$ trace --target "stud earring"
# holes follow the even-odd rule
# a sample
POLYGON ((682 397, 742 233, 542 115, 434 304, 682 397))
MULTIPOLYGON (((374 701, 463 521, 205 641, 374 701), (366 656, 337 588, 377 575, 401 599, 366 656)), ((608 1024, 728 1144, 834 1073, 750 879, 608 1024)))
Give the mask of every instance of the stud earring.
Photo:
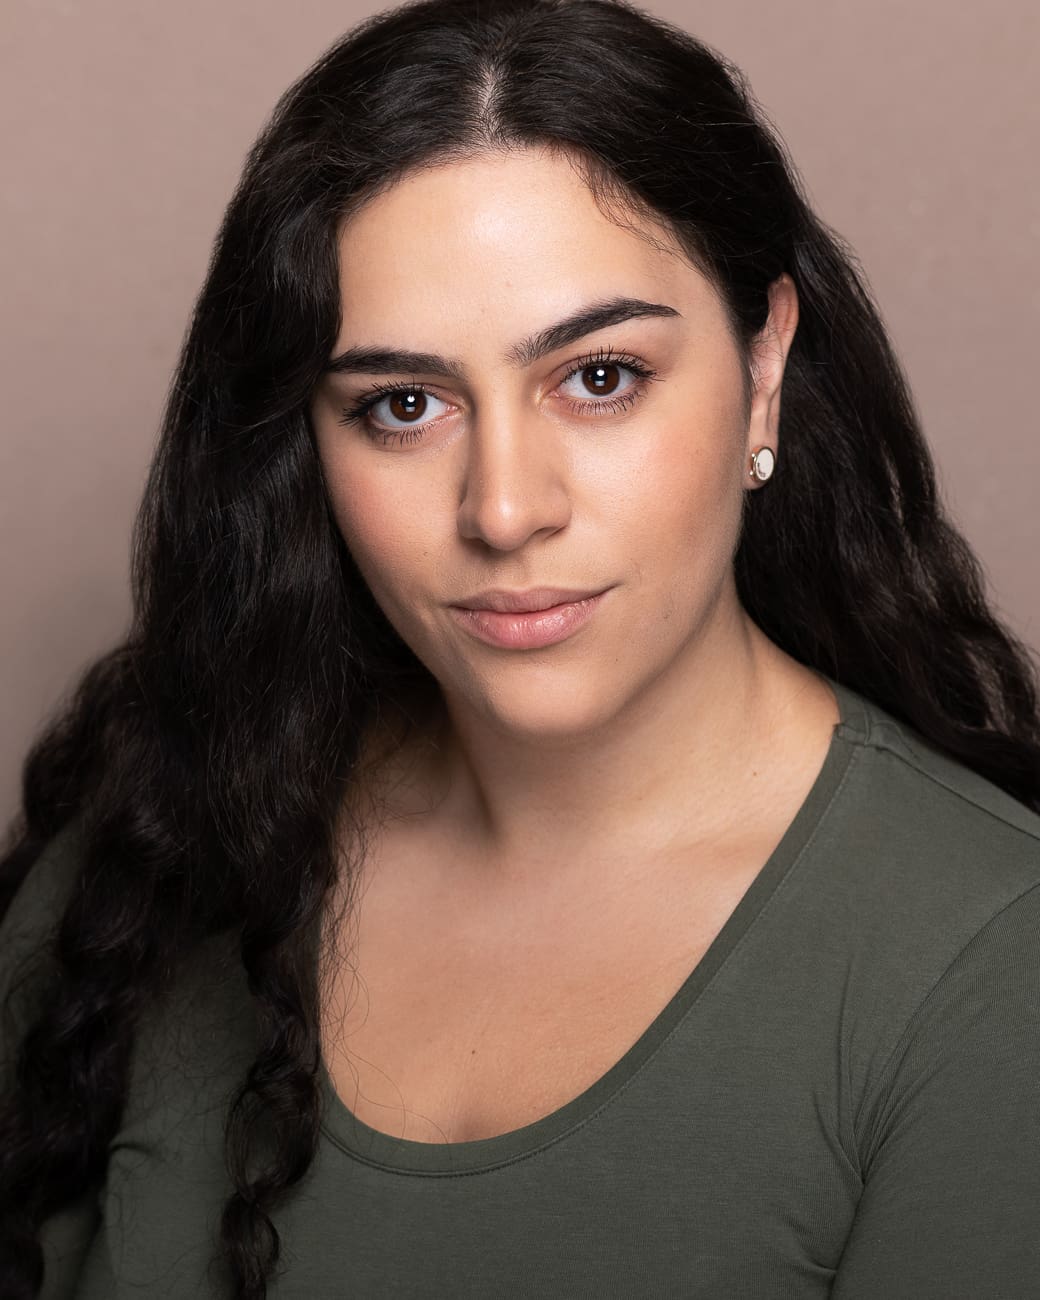
POLYGON ((765 446, 760 448, 751 455, 751 465, 748 475, 762 481, 769 479, 775 467, 775 454, 769 447, 765 446))

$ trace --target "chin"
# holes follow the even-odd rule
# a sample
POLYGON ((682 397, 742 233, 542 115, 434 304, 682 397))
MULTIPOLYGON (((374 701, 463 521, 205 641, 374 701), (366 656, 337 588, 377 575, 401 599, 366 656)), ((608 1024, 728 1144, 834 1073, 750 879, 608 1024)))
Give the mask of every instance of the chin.
POLYGON ((531 672, 526 677, 518 664, 514 670, 482 691, 478 682, 474 684, 475 694, 469 694, 469 706, 474 708, 494 725, 514 735, 550 743, 554 737, 562 742, 583 736, 608 723, 621 704, 618 700, 612 707, 610 691, 588 669, 578 665, 573 671, 559 671, 552 673, 531 672))

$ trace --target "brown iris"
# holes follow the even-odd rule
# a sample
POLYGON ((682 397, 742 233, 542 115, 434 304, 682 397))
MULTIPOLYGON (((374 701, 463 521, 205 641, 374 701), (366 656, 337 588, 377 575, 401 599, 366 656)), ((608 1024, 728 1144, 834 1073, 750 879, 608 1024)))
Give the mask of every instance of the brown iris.
POLYGON ((387 405, 395 419, 409 420, 424 414, 427 394, 420 390, 402 390, 387 399, 387 405), (422 403, 421 409, 418 403, 422 403))
POLYGON ((591 373, 596 376, 595 385, 593 391, 600 395, 612 393, 616 387, 617 382, 604 388, 601 377, 613 371, 616 377, 619 367, 614 364, 596 364, 585 368, 582 373, 584 377, 591 373))

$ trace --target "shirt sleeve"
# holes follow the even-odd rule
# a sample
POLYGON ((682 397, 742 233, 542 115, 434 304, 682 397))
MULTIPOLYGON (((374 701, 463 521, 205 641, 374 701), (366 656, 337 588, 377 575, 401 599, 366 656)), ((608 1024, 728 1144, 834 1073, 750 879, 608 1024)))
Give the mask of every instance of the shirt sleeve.
POLYGON ((1040 888, 1037 884, 1004 908, 960 952, 908 1024, 862 1116, 864 1188, 831 1291, 831 1300, 1019 1300, 1040 1296, 1040 888))
MULTIPOLYGON (((79 865, 79 843, 76 823, 69 824, 46 844, 18 888, 0 925, 0 1052, 0 1089, 6 1097, 14 1086, 17 1055, 25 1032, 36 1016, 54 971, 50 947, 79 865)), ((97 1226, 100 1214, 95 1193, 89 1193, 52 1215, 41 1226, 40 1239, 44 1255, 44 1280, 39 1300, 66 1300, 74 1296, 84 1255, 97 1226)))

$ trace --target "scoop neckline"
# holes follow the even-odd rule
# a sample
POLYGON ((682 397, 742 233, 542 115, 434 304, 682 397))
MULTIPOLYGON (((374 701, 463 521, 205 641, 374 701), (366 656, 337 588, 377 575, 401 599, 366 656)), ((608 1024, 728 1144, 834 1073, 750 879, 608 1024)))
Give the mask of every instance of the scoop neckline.
POLYGON ((814 669, 834 692, 839 713, 823 763, 806 796, 776 846, 712 942, 669 1001, 622 1056, 582 1092, 547 1115, 518 1128, 489 1137, 458 1142, 432 1143, 397 1137, 372 1127, 353 1113, 335 1089, 322 1056, 319 1067, 323 1104, 322 1131, 333 1144, 356 1160, 394 1173, 436 1176, 467 1174, 491 1169, 529 1155, 557 1141, 591 1119, 641 1070, 688 1012, 757 917, 810 840, 840 785, 857 746, 869 735, 868 702, 855 690, 814 669))

